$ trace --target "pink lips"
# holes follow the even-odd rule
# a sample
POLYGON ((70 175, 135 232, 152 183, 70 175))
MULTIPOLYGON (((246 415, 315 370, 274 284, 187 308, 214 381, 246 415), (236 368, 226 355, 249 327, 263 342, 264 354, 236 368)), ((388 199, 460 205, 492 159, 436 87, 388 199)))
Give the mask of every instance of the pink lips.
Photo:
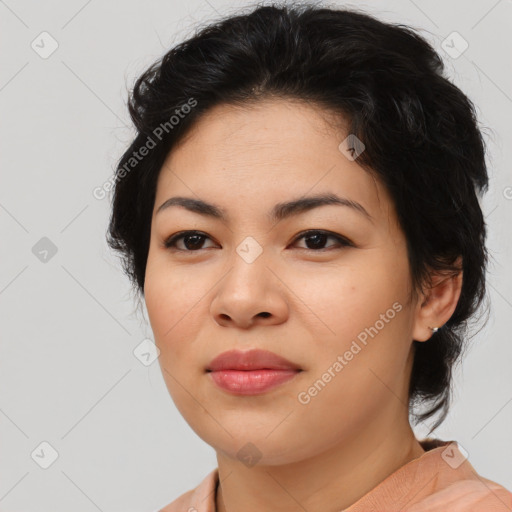
POLYGON ((206 369, 215 384, 227 391, 237 394, 250 395, 262 393, 288 381, 302 371, 299 366, 274 353, 264 350, 254 349, 247 351, 232 350, 222 353, 211 361, 206 369))

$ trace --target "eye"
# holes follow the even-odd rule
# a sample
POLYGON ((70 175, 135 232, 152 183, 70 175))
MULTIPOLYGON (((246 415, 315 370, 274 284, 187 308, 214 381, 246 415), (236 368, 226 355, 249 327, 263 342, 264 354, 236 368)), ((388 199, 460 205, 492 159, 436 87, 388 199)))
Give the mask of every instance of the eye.
MULTIPOLYGON (((302 239, 309 240, 306 244, 309 247, 302 247, 302 249, 316 251, 316 252, 336 248, 336 245, 328 247, 323 247, 328 239, 333 239, 337 241, 337 245, 342 247, 353 246, 352 242, 346 238, 330 232, 322 230, 309 230, 299 234, 294 240, 294 244, 302 239)), ((189 230, 177 233, 171 236, 164 241, 165 248, 187 252, 196 252, 199 250, 204 249, 203 245, 205 239, 211 239, 205 234, 198 231, 189 230), (178 243, 182 241, 185 248, 178 247, 178 243)))
POLYGON ((186 252, 194 252, 198 250, 203 248, 204 239, 209 237, 203 233, 198 231, 184 231, 171 236, 164 241, 165 248, 170 249, 174 249, 186 252), (180 241, 183 240, 186 249, 178 248, 177 245, 178 241, 180 241))
POLYGON ((302 239, 309 240, 310 242, 305 244, 312 247, 302 247, 303 249, 317 251, 321 251, 336 248, 336 246, 325 247, 327 248, 322 247, 326 242, 326 240, 330 238, 335 240, 338 242, 338 246, 346 247, 347 246, 353 246, 352 242, 346 238, 336 234, 327 231, 321 230, 309 230, 302 233, 294 240, 294 243, 302 239))

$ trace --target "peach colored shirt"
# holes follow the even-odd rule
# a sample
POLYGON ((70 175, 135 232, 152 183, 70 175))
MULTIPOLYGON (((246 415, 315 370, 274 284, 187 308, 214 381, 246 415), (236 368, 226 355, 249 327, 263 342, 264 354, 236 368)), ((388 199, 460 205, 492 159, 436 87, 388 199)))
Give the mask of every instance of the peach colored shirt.
MULTIPOLYGON (((475 471, 456 442, 433 439, 426 439, 420 442, 426 452, 418 458, 406 464, 390 475, 374 488, 342 512, 508 512, 512 511, 512 493, 500 485, 482 477, 475 471)), ((216 512, 216 494, 218 482, 218 467, 206 476, 196 488, 183 494, 159 512, 216 512)))

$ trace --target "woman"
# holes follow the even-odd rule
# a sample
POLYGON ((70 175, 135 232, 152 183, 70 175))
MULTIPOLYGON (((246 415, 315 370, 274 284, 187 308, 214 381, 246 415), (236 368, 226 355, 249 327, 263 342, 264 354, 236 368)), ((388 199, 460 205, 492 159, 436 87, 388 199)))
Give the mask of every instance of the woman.
POLYGON ((483 143, 470 100, 443 76, 443 62, 429 44, 407 27, 386 24, 360 12, 306 6, 287 7, 265 6, 211 25, 167 53, 137 80, 128 108, 139 133, 119 163, 108 242, 124 256, 124 268, 145 301, 165 381, 175 405, 194 431, 216 450, 218 465, 197 487, 174 500, 162 511, 338 511, 511 510, 512 496, 504 487, 477 474, 458 443, 431 438, 417 440, 409 423, 437 417, 436 428, 448 414, 451 373, 465 343, 467 320, 474 316, 485 294, 485 225, 478 197, 488 186, 483 143))

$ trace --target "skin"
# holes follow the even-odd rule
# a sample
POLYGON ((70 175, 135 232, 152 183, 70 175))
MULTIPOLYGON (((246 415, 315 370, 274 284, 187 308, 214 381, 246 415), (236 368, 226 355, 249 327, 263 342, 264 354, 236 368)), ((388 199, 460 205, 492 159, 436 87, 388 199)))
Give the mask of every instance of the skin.
POLYGON ((216 450, 220 480, 216 500, 218 512, 261 511, 336 511, 348 507, 400 467, 424 454, 408 422, 407 392, 413 360, 412 340, 426 341, 433 335, 429 327, 442 326, 451 316, 459 299, 462 275, 452 278, 432 275, 434 286, 410 301, 411 284, 405 237, 398 224, 393 202, 383 185, 337 149, 347 134, 328 112, 310 104, 281 99, 267 99, 242 107, 218 105, 200 119, 186 138, 168 155, 158 179, 145 282, 145 300, 165 382, 175 405, 193 430, 216 450), (268 349, 300 365, 303 371, 287 383, 257 396, 236 396, 215 386, 204 368, 217 354, 232 349, 268 349), (360 203, 372 217, 371 221, 350 207, 325 205, 272 224, 266 215, 276 203, 323 192, 334 193, 360 203), (367 327, 372 326, 397 301, 402 307, 367 343, 306 405, 299 402, 297 394, 308 390, 367 327), (172 195, 199 198, 225 209, 228 223, 174 206, 155 214, 158 207, 172 195), (354 246, 343 246, 330 236, 316 247, 311 237, 296 239, 301 232, 311 229, 327 230, 349 239, 354 246), (248 235, 256 239, 264 252, 249 264, 235 250, 248 235), (205 238, 178 242, 174 250, 164 247, 166 238, 182 230, 200 230, 205 238), (236 453, 248 443, 255 445, 261 458, 249 467, 236 453))

